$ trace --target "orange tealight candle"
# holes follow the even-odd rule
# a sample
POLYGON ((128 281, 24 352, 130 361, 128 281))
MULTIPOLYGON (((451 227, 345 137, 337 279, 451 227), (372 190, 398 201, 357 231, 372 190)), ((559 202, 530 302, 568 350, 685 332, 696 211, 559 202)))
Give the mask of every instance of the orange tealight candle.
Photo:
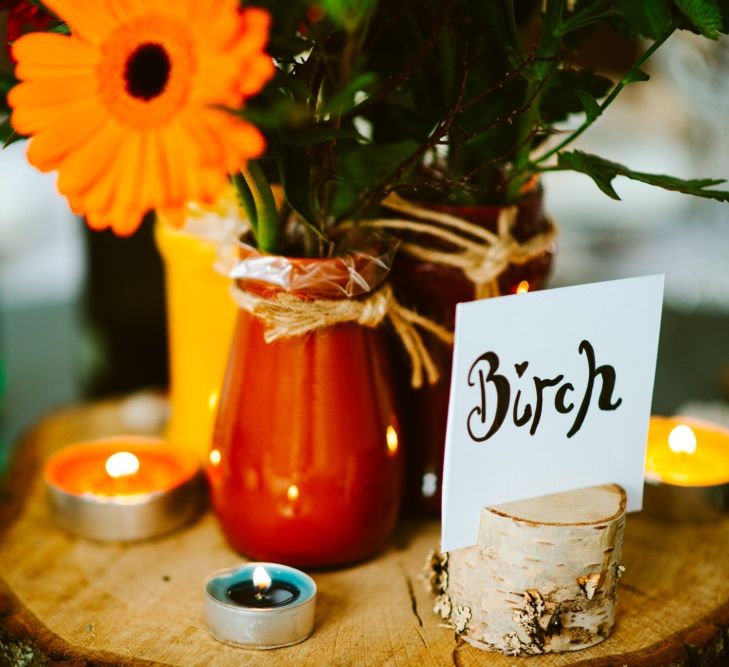
POLYGON ((646 486, 646 508, 652 513, 675 518, 700 519, 718 516, 726 508, 729 497, 729 432, 720 426, 692 418, 678 416, 669 418, 654 416, 650 421, 648 437, 645 472, 646 486))
POLYGON ((199 464, 195 456, 168 445, 161 440, 132 436, 121 436, 102 440, 71 445, 54 454, 46 463, 45 479, 49 492, 52 511, 58 524, 69 532, 94 539, 127 541, 146 538, 172 530, 188 520, 197 512, 200 504, 199 464))

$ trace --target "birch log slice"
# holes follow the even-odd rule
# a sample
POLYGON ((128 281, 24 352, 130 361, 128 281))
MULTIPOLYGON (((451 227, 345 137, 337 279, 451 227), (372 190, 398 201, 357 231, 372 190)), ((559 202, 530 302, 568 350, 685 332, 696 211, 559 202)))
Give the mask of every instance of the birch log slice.
POLYGON ((124 400, 67 408, 45 418, 20 443, 0 495, 0 666, 137 667, 148 665, 195 667, 384 666, 400 665, 478 667, 554 667, 573 664, 585 667, 639 667, 728 665, 729 656, 729 518, 713 524, 675 524, 656 521, 639 514, 630 516, 626 526, 623 559, 626 570, 620 582, 615 629, 607 640, 583 651, 519 658, 481 651, 463 641, 432 612, 432 597, 419 580, 426 554, 439 543, 439 522, 404 520, 387 549, 376 558, 349 568, 313 573, 319 590, 314 634, 305 642, 288 648, 260 652, 243 650, 214 641, 205 628, 202 583, 211 571, 239 564, 242 558, 227 546, 211 513, 179 531, 137 544, 95 543, 66 535, 52 524, 41 478, 41 463, 53 452, 70 442, 133 431, 135 427, 124 417, 124 400))
POLYGON ((617 584, 622 571, 621 558, 626 506, 626 493, 617 485, 604 485, 515 502, 482 510, 478 541, 474 546, 449 552, 447 559, 433 558, 431 583, 437 597, 435 609, 468 642, 480 648, 499 651, 508 655, 527 655, 583 649, 599 643, 609 635, 614 625, 617 584))

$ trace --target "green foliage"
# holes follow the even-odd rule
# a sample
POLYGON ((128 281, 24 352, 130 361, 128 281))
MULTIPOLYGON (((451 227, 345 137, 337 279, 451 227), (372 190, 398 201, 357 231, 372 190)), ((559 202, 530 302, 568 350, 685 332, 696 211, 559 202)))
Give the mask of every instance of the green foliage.
POLYGON ((10 90, 17 82, 14 76, 10 73, 0 72, 0 113, 7 113, 9 110, 7 103, 7 94, 10 90))
POLYGON ((557 71, 549 82, 542 100, 542 119, 552 124, 566 119, 569 114, 583 111, 596 117, 600 112, 596 100, 604 97, 613 85, 610 79, 599 75, 588 69, 577 70, 567 68, 557 71))
POLYGON ((620 198, 612 186, 613 179, 618 176, 622 176, 654 186, 669 190, 729 203, 729 191, 708 189, 714 186, 724 183, 724 179, 681 179, 671 176, 634 171, 623 165, 580 151, 560 152, 557 165, 557 169, 576 171, 588 175, 603 192, 613 199, 619 200, 620 198))
POLYGON ((280 178, 288 204, 308 223, 315 224, 316 220, 312 198, 311 170, 312 171, 310 160, 306 154, 299 151, 288 150, 281 152, 278 162, 280 178))
POLYGON ((669 0, 622 0, 622 11, 626 22, 633 34, 638 34, 651 39, 658 39, 670 28, 672 20, 669 0))
POLYGON ((721 34, 725 34, 729 33, 729 0, 716 0, 716 3, 720 10, 722 18, 722 22, 720 30, 721 34))
POLYGON ((337 24, 345 28, 347 31, 352 32, 358 28, 373 12, 377 4, 377 0, 322 0, 321 5, 328 16, 337 24))
POLYGON ((393 175, 401 164, 418 149, 418 143, 410 140, 406 140, 397 143, 370 145, 354 145, 343 151, 340 156, 336 171, 338 183, 332 205, 332 214, 336 217, 352 211, 362 194, 386 180, 393 175))
POLYGON ((633 68, 624 76, 623 81, 626 85, 628 84, 640 82, 645 82, 650 80, 650 75, 644 71, 639 68, 633 68))
POLYGON ((676 29, 689 28, 711 39, 728 30, 729 0, 579 0, 573 4, 558 0, 258 0, 274 17, 270 48, 281 69, 272 83, 240 113, 264 130, 288 204, 319 238, 340 220, 365 216, 376 210, 379 199, 391 189, 416 190, 419 197, 463 203, 499 202, 517 197, 523 184, 541 170, 569 169, 588 174, 608 196, 617 197, 611 181, 619 175, 680 192, 725 200, 726 193, 712 189, 717 180, 686 180, 640 172, 566 147, 596 122, 625 86, 650 80, 643 66, 676 29), (572 49, 589 40, 594 29, 607 24, 629 36, 649 39, 647 48, 617 82, 571 63, 572 49), (583 123, 536 159, 533 154, 553 132, 553 125, 580 114, 583 123))
POLYGON ((60 34, 65 35, 70 35, 70 30, 67 24, 60 22, 55 25, 51 26, 48 30, 48 32, 60 34))
POLYGON ((13 129, 8 118, 1 122, 0 123, 0 146, 5 147, 13 143, 21 138, 13 129))
POLYGON ((358 93, 367 96, 372 93, 377 83, 377 76, 371 72, 364 72, 355 77, 352 81, 348 82, 343 89, 338 91, 329 97, 321 106, 318 113, 321 118, 328 118, 334 116, 340 116, 350 111, 354 108, 358 93))
MULTIPOLYGON (((688 29, 713 40, 729 30, 729 0, 405 0, 251 0, 273 17, 268 51, 279 66, 275 78, 243 108, 227 109, 259 127, 267 135, 267 155, 234 179, 262 248, 274 252, 287 242, 280 232, 286 212, 294 211, 303 224, 302 252, 327 252, 324 239, 339 222, 377 213, 381 197, 394 189, 443 202, 500 203, 519 197, 524 184, 541 171, 568 169, 587 174, 609 197, 618 198, 612 182, 619 175, 670 190, 727 201, 729 194, 712 188, 721 182, 714 179, 686 180, 634 171, 623 165, 567 148, 594 124, 627 85, 649 81, 644 65, 675 30, 688 29), (616 82, 574 64, 575 49, 589 41, 596 29, 607 26, 638 40, 644 50, 616 82), (268 182, 281 182, 287 203, 280 221, 276 215, 268 182), (576 129, 547 144, 557 125, 577 115, 576 129)), ((0 77, 0 118, 7 91, 15 82, 10 75, 0 77)), ((0 124, 0 142, 16 140, 7 119, 0 124)), ((68 32, 67 27, 56 23, 51 31, 68 32)))
POLYGON ((718 39, 723 25, 721 10, 715 0, 675 0, 676 5, 696 29, 705 36, 711 39, 718 39))
POLYGON ((5 147, 13 143, 21 138, 14 130, 11 125, 9 116, 10 112, 7 102, 7 93, 17 82, 12 74, 0 72, 0 147, 5 147))

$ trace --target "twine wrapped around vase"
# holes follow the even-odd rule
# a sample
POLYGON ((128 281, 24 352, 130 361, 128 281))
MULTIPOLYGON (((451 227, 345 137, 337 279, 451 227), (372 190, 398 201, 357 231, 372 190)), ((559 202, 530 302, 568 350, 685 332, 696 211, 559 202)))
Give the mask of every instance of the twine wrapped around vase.
POLYGON ((455 250, 445 250, 412 241, 403 241, 399 250, 418 259, 459 268, 474 285, 476 298, 484 298, 499 295, 498 278, 510 264, 522 265, 548 251, 556 239, 557 231, 553 222, 547 218, 547 226, 545 230, 523 242, 516 241, 511 232, 517 219, 518 210, 516 206, 503 207, 499 213, 496 233, 454 215, 425 208, 406 200, 392 191, 380 204, 384 207, 409 217, 363 221, 359 224, 370 228, 410 232, 427 235, 454 246, 455 250))
POLYGON ((234 284, 233 295, 239 306, 260 320, 265 326, 264 339, 269 343, 281 338, 298 336, 341 323, 356 323, 365 327, 376 328, 387 318, 391 323, 406 349, 412 364, 411 384, 414 389, 422 386, 424 373, 430 385, 438 381, 440 373, 419 332, 418 327, 430 332, 444 342, 452 344, 454 334, 445 328, 398 303, 389 284, 385 283, 365 298, 304 300, 284 291, 271 299, 257 296, 243 290, 234 284))
MULTIPOLYGON (((395 193, 391 193, 381 202, 384 207, 410 217, 361 221, 359 225, 366 228, 413 232, 430 236, 453 246, 454 250, 445 250, 412 241, 402 241, 400 250, 418 259, 460 268, 476 287, 476 299, 499 295, 498 277, 511 264, 522 265, 548 251, 556 236, 556 228, 550 219, 544 231, 521 243, 512 236, 512 230, 517 218, 517 206, 503 207, 500 212, 495 233, 454 215, 431 210, 405 200, 395 193)), ((424 374, 429 384, 435 384, 441 375, 418 329, 425 330, 447 344, 453 344, 453 333, 446 328, 403 306, 397 301, 390 284, 385 284, 362 298, 304 300, 284 291, 271 298, 256 296, 234 285, 233 292, 238 305, 262 321, 265 327, 264 337, 267 343, 286 337, 303 335, 332 325, 349 322, 375 328, 388 318, 403 343, 412 364, 411 384, 413 388, 422 387, 424 374)))

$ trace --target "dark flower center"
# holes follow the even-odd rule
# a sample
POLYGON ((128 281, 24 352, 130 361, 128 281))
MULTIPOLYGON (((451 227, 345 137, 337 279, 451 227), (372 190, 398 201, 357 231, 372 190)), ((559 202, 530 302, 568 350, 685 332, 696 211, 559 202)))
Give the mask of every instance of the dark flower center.
POLYGON ((147 43, 141 45, 131 53, 127 60, 124 73, 124 78, 126 82, 126 90, 131 96, 148 101, 158 96, 164 91, 169 79, 171 64, 168 54, 160 44, 152 43, 147 43))

